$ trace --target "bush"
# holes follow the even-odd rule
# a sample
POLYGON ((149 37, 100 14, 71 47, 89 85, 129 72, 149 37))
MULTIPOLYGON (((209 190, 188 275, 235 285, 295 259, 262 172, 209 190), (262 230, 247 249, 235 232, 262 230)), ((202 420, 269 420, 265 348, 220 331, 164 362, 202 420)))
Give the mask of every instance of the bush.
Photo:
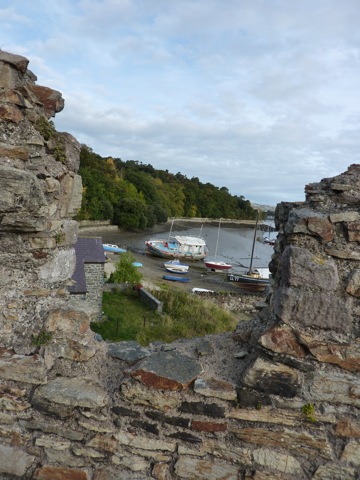
POLYGON ((115 272, 111 273, 109 280, 109 283, 124 283, 137 284, 141 283, 142 275, 138 268, 133 265, 135 258, 131 252, 128 252, 120 254, 120 258, 115 267, 115 272))

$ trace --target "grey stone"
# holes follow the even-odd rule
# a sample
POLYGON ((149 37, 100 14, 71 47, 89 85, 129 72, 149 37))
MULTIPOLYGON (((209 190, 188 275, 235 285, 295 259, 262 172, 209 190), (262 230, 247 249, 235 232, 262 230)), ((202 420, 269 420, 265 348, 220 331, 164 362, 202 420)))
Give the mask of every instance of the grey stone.
POLYGON ((323 465, 318 468, 311 480, 354 480, 357 478, 355 470, 352 468, 348 468, 336 465, 337 464, 331 464, 327 465, 323 465))
POLYGON ((39 269, 39 278, 50 283, 60 282, 71 278, 75 269, 75 252, 73 248, 67 248, 69 249, 60 250, 56 251, 50 260, 44 265, 39 269))
POLYGON ((29 356, 16 354, 8 350, 0 350, 0 366, 1 378, 4 379, 12 380, 34 384, 43 384, 47 382, 47 373, 44 361, 44 359, 38 355, 29 356))
POLYGON ((202 369, 200 365, 190 357, 175 351, 169 352, 159 352, 148 357, 139 364, 132 373, 132 376, 148 386, 161 389, 172 390, 180 390, 188 387, 191 382, 201 373, 202 369))
POLYGON ((106 391, 98 384, 93 381, 82 378, 74 378, 60 377, 50 381, 45 385, 37 389, 34 394, 34 399, 42 399, 62 405, 74 407, 78 406, 90 408, 96 408, 105 406, 107 404, 108 400, 106 391))
POLYGON ((332 258, 323 258, 315 255, 307 249, 291 246, 287 246, 284 251, 282 257, 281 285, 286 286, 288 285, 297 287, 305 286, 308 288, 314 288, 329 291, 335 290, 339 284, 339 278, 336 264, 332 258))
POLYGON ((8 446, 4 445, 0 445, 0 473, 14 475, 18 477, 23 477, 35 459, 35 456, 29 455, 21 449, 8 446))
POLYGON ((24 171, 12 168, 13 167, 0 166, 0 189, 1 193, 0 202, 0 213, 26 212, 28 215, 33 214, 37 214, 41 207, 46 206, 47 203, 42 190, 40 182, 34 174, 24 171))
POLYGON ((189 457, 181 456, 175 464, 175 472, 181 478, 194 480, 195 479, 218 480, 237 480, 238 478, 239 469, 237 466, 223 463, 189 457))
POLYGON ((289 325, 299 325, 303 327, 312 327, 332 330, 343 333, 348 333, 352 325, 352 315, 351 311, 352 305, 352 301, 350 297, 339 294, 335 296, 333 293, 321 291, 314 291, 297 288, 292 288, 280 287, 274 292, 273 299, 273 307, 276 314, 283 322, 289 325), (338 319, 341 318, 341 323, 338 319))
POLYGON ((110 356, 116 358, 123 360, 130 364, 134 364, 138 361, 150 355, 151 354, 150 350, 141 346, 138 342, 134 341, 122 341, 124 342, 110 343, 108 345, 108 351, 110 356))
POLYGON ((326 402, 338 404, 350 405, 360 407, 360 398, 359 377, 355 375, 341 371, 328 369, 326 370, 316 370, 313 376, 312 382, 307 386, 308 390, 306 393, 307 400, 314 402, 326 402))

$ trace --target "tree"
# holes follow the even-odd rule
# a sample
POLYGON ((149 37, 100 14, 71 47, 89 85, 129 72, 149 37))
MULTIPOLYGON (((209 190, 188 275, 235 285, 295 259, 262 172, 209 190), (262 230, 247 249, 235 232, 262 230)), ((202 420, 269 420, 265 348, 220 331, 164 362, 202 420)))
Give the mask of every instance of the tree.
POLYGON ((120 258, 115 267, 115 271, 110 274, 109 283, 128 283, 136 285, 140 283, 142 278, 142 274, 137 267, 133 265, 135 258, 131 252, 127 252, 120 254, 120 258))

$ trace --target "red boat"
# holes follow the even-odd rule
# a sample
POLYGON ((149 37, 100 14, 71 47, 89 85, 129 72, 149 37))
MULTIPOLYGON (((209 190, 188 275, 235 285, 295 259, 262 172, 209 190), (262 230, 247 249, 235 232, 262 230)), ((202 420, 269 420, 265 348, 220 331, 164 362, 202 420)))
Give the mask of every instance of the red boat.
POLYGON ((205 264, 206 268, 207 268, 211 271, 218 272, 222 272, 230 270, 232 267, 232 265, 225 262, 217 261, 206 261, 205 264))
POLYGON ((213 272, 222 272, 230 270, 232 267, 232 265, 228 263, 222 261, 218 261, 216 260, 218 247, 220 232, 221 223, 221 219, 220 217, 219 224, 215 252, 215 256, 214 260, 209 260, 205 261, 205 264, 206 268, 213 272))

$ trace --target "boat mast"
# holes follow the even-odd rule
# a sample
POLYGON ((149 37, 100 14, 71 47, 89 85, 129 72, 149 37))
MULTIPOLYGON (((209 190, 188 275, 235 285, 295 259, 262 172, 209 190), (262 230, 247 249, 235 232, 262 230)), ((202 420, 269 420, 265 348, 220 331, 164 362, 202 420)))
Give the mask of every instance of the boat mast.
POLYGON ((217 257, 217 255, 218 246, 220 231, 221 219, 220 217, 219 224, 217 238, 215 252, 215 261, 217 257))
POLYGON ((254 233, 252 248, 250 264, 249 271, 250 275, 252 271, 252 267, 254 252, 255 244, 256 240, 257 228, 259 216, 259 209, 257 212, 255 228, 254 233))
POLYGON ((172 220, 170 229, 168 239, 168 243, 170 240, 170 238, 172 231, 174 221, 174 217, 172 220))

